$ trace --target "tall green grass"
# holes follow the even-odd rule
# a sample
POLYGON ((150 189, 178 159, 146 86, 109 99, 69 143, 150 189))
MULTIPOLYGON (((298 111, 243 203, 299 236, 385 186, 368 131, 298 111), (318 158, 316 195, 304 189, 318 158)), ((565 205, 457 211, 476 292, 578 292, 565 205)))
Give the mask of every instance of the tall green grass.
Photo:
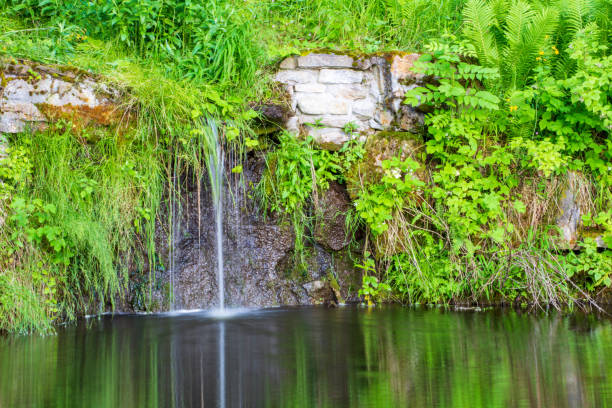
MULTIPOLYGON (((152 240, 155 232, 154 217, 160 202, 163 183, 161 164, 153 146, 140 143, 135 134, 122 135, 106 132, 90 135, 86 132, 74 133, 69 123, 60 122, 45 132, 19 135, 11 139, 11 149, 27 148, 30 153, 27 157, 34 170, 24 182, 14 186, 13 203, 18 197, 29 204, 37 200, 54 208, 53 217, 41 222, 40 228, 53 227, 70 252, 60 263, 54 258, 53 243, 49 236, 39 242, 31 239, 32 233, 19 227, 17 209, 10 213, 1 238, 4 248, 11 248, 11 258, 5 259, 3 296, 17 295, 2 304, 4 308, 24 302, 30 302, 33 313, 23 312, 21 323, 10 321, 20 314, 0 313, 0 324, 6 327, 35 328, 41 319, 37 309, 47 310, 45 322, 49 322, 55 318, 69 318, 84 312, 97 312, 113 302, 127 283, 128 271, 144 267, 147 254, 154 250, 152 240), (51 293, 46 290, 55 285, 58 291, 51 293), (46 276, 42 280, 37 278, 42 272, 46 276), (88 141, 87 136, 99 138, 88 141), (49 279, 53 279, 54 285, 49 285, 49 279)), ((30 221, 31 229, 39 226, 35 219, 30 221)))
POLYGON ((42 27, 55 34, 65 32, 67 36, 60 36, 58 44, 68 39, 82 40, 85 35, 108 41, 116 41, 128 52, 143 58, 152 58, 170 74, 180 78, 221 82, 236 82, 252 80, 258 67, 260 52, 255 40, 249 10, 242 7, 236 7, 233 2, 224 0, 197 2, 186 0, 136 0, 84 2, 79 0, 54 1, 44 0, 1 0, 0 4, 5 14, 25 20, 30 27, 42 27))
POLYGON ((389 49, 418 50, 431 39, 446 33, 456 33, 461 25, 461 10, 464 0, 340 0, 336 1, 316 0, 265 0, 258 3, 260 17, 263 21, 262 29, 269 53, 283 52, 283 48, 294 47, 301 50, 311 47, 325 47, 358 51, 373 52, 389 49))

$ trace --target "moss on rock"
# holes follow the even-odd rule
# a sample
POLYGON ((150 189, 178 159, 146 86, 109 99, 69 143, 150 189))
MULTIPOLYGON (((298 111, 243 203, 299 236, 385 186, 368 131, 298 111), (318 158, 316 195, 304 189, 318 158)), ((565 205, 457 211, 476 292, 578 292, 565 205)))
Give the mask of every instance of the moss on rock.
MULTIPOLYGON (((369 137, 365 145, 366 152, 363 159, 352 167, 346 175, 347 189, 352 200, 356 199, 364 185, 374 184, 380 181, 383 175, 382 162, 391 158, 398 157, 403 160, 410 157, 414 160, 422 163, 425 159, 424 141, 421 135, 410 132, 382 131, 369 137)), ((426 179, 424 165, 417 173, 417 177, 422 180, 426 179)))

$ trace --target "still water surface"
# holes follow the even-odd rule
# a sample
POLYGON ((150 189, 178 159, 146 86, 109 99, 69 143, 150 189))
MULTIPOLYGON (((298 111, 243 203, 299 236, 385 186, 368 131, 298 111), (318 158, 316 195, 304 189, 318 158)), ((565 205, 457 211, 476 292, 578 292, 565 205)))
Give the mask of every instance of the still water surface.
POLYGON ((258 310, 219 318, 206 313, 138 316, 126 315, 89 320, 59 330, 56 336, 0 336, 0 407, 314 407, 612 407, 612 325, 610 320, 578 315, 522 315, 512 311, 463 312, 398 308, 368 309, 348 307, 336 309, 304 308, 258 310))

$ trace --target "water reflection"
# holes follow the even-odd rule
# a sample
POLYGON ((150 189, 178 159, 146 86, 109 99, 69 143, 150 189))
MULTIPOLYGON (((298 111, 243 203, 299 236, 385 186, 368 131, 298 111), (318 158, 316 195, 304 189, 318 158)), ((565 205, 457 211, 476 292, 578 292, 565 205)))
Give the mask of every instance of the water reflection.
POLYGON ((612 404, 612 327, 610 322, 589 316, 522 316, 510 311, 484 312, 453 312, 391 308, 381 310, 300 308, 266 310, 220 319, 201 313, 170 316, 122 316, 85 322, 62 330, 56 337, 0 337, 0 407, 351 407, 449 407, 572 407, 583 406, 604 407, 612 404))

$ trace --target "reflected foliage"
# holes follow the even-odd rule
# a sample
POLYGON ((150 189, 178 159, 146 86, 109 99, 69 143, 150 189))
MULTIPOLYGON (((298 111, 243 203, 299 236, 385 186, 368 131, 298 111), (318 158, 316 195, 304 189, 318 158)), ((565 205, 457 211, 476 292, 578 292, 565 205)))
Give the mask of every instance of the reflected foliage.
MULTIPOLYGON (((486 312, 406 309, 392 308, 366 310, 349 308, 334 310, 307 308, 301 309, 259 311, 225 321, 225 393, 227 406, 310 407, 432 407, 607 406, 612 394, 610 379, 612 374, 612 325, 593 316, 523 315, 508 311, 486 312)), ((219 321, 196 315, 104 318, 64 329, 55 337, 5 337, 0 340, 0 406, 184 407, 216 405, 219 400, 219 321)))

